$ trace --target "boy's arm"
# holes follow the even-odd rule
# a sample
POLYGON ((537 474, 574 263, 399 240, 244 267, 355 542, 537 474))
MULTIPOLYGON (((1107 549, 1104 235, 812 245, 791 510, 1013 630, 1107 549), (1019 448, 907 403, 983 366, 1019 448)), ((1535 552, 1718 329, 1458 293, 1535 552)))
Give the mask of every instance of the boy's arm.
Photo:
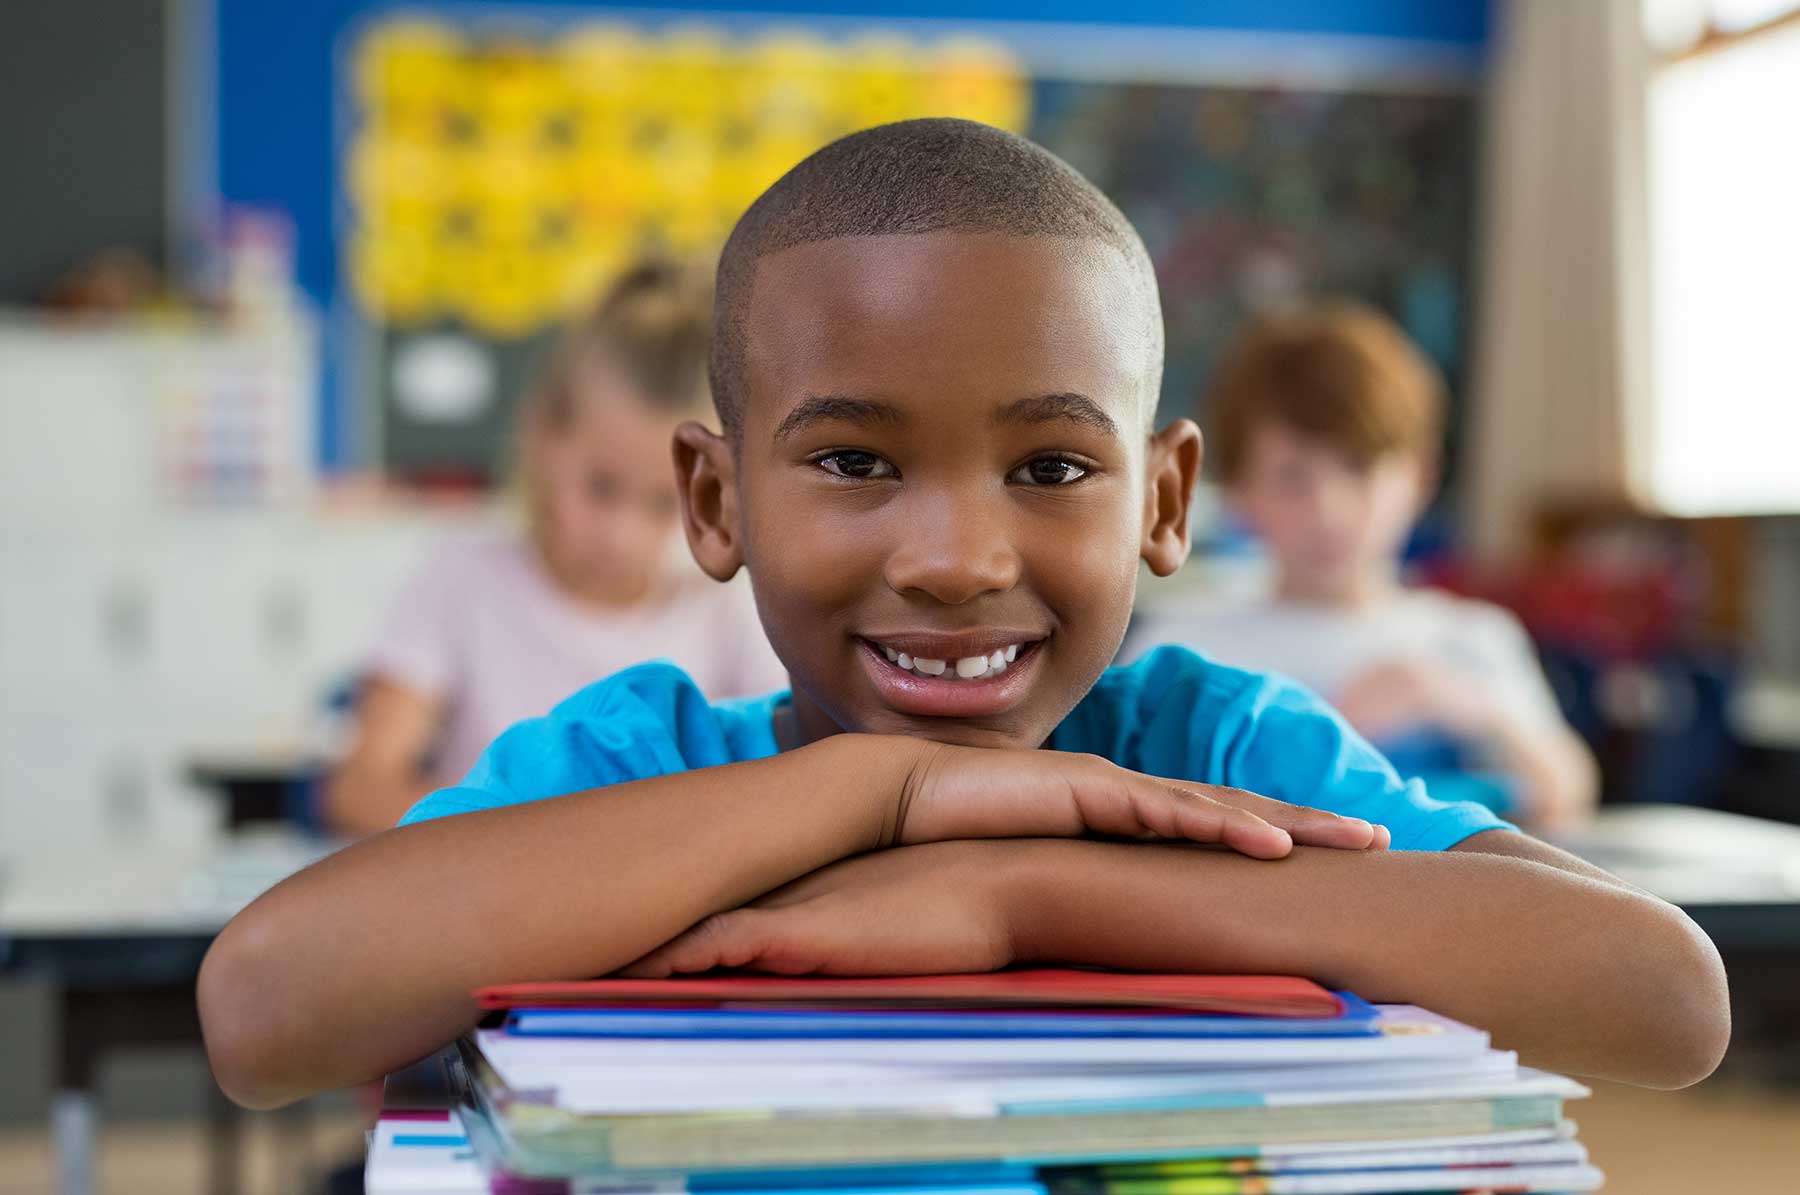
POLYGON ((772 758, 619 783, 603 789, 403 826, 353 845, 266 892, 227 926, 206 956, 197 992, 209 1056, 223 1090, 246 1105, 273 1106, 314 1092, 374 1078, 437 1049, 478 1020, 470 989, 497 982, 582 978, 613 972, 700 921, 849 855, 882 847, 947 839, 1104 834, 1217 842, 1267 857, 1284 855, 1294 842, 1364 849, 1378 833, 1370 824, 1230 790, 1175 784, 1131 773, 1100 760, 1048 752, 965 749, 905 737, 838 735, 772 758))
POLYGON ((906 974, 987 970, 1015 962, 1054 962, 1152 971, 1304 974, 1378 1001, 1415 1002, 1489 1030, 1533 1064, 1660 1087, 1684 1086, 1711 1073, 1730 1035, 1725 978, 1714 947, 1680 911, 1523 834, 1487 830, 1448 852, 1346 852, 1302 849, 1275 863, 1185 846, 1062 840, 939 843, 874 853, 827 867, 741 908, 709 918, 633 965, 630 973, 653 977, 732 965, 787 973, 906 974))
POLYGON ((272 889, 229 924, 206 956, 197 988, 209 1057, 222 1088, 247 1106, 275 1106, 317 1091, 369 1080, 427 1054, 476 1023, 471 989, 494 982, 593 976, 612 971, 715 909, 731 906, 845 855, 876 846, 916 754, 906 741, 844 735, 772 759, 643 780, 582 794, 454 816, 395 829, 350 846, 272 889))
POLYGON ((1498 1046, 1517 1049, 1530 1064, 1655 1087, 1680 1087, 1699 1081, 1715 1068, 1730 1037, 1726 978, 1715 947, 1681 911, 1526 835, 1497 830, 1477 834, 1449 852, 1346 852, 1299 850, 1273 865, 1186 847, 1043 841, 1015 845, 1031 859, 1009 871, 1016 878, 1007 902, 1017 958, 1150 970, 1267 972, 1308 975, 1376 1001, 1416 1003, 1491 1031, 1498 1046))

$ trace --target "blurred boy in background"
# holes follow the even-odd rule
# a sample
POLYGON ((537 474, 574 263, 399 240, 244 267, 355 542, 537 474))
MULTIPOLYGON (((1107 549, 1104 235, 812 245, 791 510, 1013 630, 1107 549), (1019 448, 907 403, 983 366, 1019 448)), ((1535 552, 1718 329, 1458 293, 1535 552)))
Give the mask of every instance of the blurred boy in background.
POLYGON ((1326 697, 1405 774, 1427 774, 1434 795, 1478 799, 1540 829, 1584 819, 1597 799, 1592 756, 1562 718, 1524 628, 1499 607, 1401 583, 1399 558, 1409 532, 1435 490, 1443 409, 1443 385, 1433 366, 1389 319, 1363 306, 1340 302, 1261 319, 1226 353, 1207 397, 1211 457, 1229 503, 1266 547, 1275 571, 1270 598, 1246 605, 1191 608, 1146 618, 1136 643, 1181 641, 1230 666, 1287 673, 1326 697))
POLYGON ((329 778, 326 818, 340 832, 361 833, 389 828, 420 796, 460 779, 499 732, 519 720, 545 713, 561 699, 600 678, 648 658, 671 657, 715 699, 783 688, 787 679, 765 638, 746 585, 716 586, 670 551, 678 520, 678 495, 669 446, 677 424, 711 413, 705 366, 712 311, 710 275, 652 262, 631 270, 570 325, 522 408, 518 442, 528 533, 462 540, 442 546, 396 598, 366 663, 352 751, 329 778))

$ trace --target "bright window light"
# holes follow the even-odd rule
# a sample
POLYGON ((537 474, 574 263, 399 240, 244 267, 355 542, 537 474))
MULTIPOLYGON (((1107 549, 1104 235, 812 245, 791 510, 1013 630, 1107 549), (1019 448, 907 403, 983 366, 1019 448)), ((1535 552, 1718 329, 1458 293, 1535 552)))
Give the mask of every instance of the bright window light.
POLYGON ((1649 96, 1649 192, 1652 286, 1652 403, 1646 443, 1652 498, 1675 514, 1800 513, 1800 28, 1799 24, 1776 29, 1736 46, 1660 68, 1649 96))

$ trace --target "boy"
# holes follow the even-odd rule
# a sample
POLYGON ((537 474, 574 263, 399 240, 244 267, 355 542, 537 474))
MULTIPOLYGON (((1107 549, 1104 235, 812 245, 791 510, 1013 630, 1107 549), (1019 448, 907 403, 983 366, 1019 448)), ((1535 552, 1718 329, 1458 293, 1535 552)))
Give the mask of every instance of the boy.
POLYGON ((1562 718, 1524 629, 1500 607, 1399 584, 1398 556, 1409 529, 1431 497, 1442 416, 1442 382, 1429 362, 1387 317, 1360 305, 1338 302, 1260 319, 1226 355, 1207 394, 1212 461, 1230 503, 1266 546, 1275 570, 1273 601, 1201 607, 1146 618, 1137 639, 1191 643, 1219 663, 1288 675, 1321 693, 1405 774, 1428 776, 1435 796, 1467 790, 1514 818, 1543 828, 1566 826, 1591 813, 1597 786, 1592 756, 1562 718))
POLYGON ((777 182, 741 219, 721 258, 711 376, 725 434, 685 424, 675 446, 688 542, 699 564, 721 580, 747 566, 768 635, 793 680, 792 693, 714 707, 670 664, 632 668, 501 736, 460 787, 429 796, 396 828, 350 847, 267 893, 224 930, 204 963, 198 995, 214 1073, 234 1099, 261 1107, 376 1076, 432 1051, 476 1022, 470 988, 498 981, 746 967, 793 973, 970 972, 1031 960, 1170 971, 1304 973, 1375 999, 1411 999, 1474 1022, 1541 1064, 1661 1086, 1691 1083, 1712 1070, 1728 1036, 1724 976, 1712 945, 1679 911, 1512 830, 1481 808, 1432 802, 1303 690, 1170 649, 1108 673, 1129 616, 1140 558, 1164 575, 1182 563, 1200 436, 1185 420, 1149 434, 1160 374, 1161 320, 1147 254, 1121 214, 1070 167, 1028 142, 977 124, 933 119, 880 127, 832 143, 777 182))

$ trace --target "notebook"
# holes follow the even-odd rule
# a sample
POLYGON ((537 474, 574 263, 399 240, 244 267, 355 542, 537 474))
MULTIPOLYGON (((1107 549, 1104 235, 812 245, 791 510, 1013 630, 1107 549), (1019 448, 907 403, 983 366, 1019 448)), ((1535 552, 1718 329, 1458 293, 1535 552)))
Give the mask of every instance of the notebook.
POLYGON ((737 1113, 585 1116, 537 1099, 536 1093, 510 1091, 485 1068, 477 1051, 463 1055, 466 1077, 462 1082, 471 1122, 492 1133, 494 1155, 519 1174, 693 1174, 701 1171, 1016 1161, 1050 1165, 1161 1157, 1240 1156, 1269 1145, 1451 1136, 1553 1126, 1560 1120, 1563 1101, 1586 1093, 1578 1085, 1545 1083, 1528 1077, 1456 1093, 1385 1091, 1355 1102, 1314 1102, 1301 1098, 1277 1104, 986 1116, 949 1109, 792 1116, 744 1109, 737 1113))
POLYGON ((749 1003, 765 1008, 773 1001, 797 1008, 874 1009, 926 1006, 951 1011, 997 1006, 1113 1009, 1139 1007, 1217 1014, 1326 1019, 1345 1015, 1344 1000, 1311 980, 1286 976, 1139 974, 1059 969, 1034 969, 975 974, 867 978, 785 977, 761 975, 702 976, 663 980, 618 979, 497 985, 476 990, 475 997, 483 1008, 656 1006, 667 1005, 734 1008, 749 1003))
POLYGON ((996 1008, 954 1011, 906 1009, 844 1011, 675 1007, 515 1008, 506 1019, 506 1032, 521 1036, 624 1038, 774 1039, 963 1038, 1165 1038, 1370 1036, 1380 1033, 1375 1008, 1350 993, 1337 993, 1345 1014, 1328 1018, 1272 1017, 1196 1014, 1168 1015, 1158 1009, 1128 1008, 1115 1010, 1040 1008, 996 1008))
POLYGON ((763 1085, 784 1085, 811 1067, 848 1068, 897 1081, 913 1075, 976 1069, 986 1077, 1065 1073, 1096 1067, 1134 1067, 1144 1072, 1177 1067, 1241 1068, 1304 1064, 1369 1064, 1410 1059, 1470 1058, 1488 1053, 1488 1034, 1410 1006, 1384 1006, 1377 1024, 1380 1032, 1369 1036, 1137 1038, 1082 1038, 856 1039, 672 1039, 590 1038, 574 1044, 550 1037, 513 1035, 502 1029, 477 1031, 476 1038, 484 1055, 503 1073, 538 1076, 521 1082, 530 1087, 573 1084, 586 1076, 647 1086, 656 1074, 691 1077, 703 1067, 710 1083, 729 1084, 737 1072, 763 1085))

